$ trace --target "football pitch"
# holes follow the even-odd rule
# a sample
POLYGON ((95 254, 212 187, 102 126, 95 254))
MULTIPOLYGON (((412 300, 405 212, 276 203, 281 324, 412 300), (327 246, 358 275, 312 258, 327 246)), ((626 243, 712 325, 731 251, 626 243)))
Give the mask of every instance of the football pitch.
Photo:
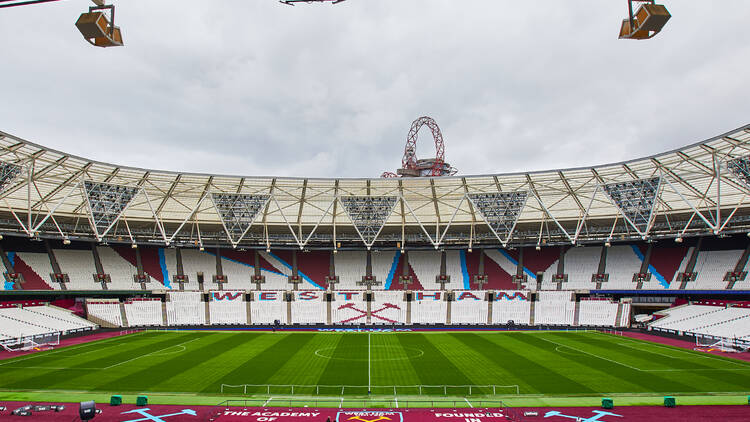
POLYGON ((516 332, 396 332, 386 333, 348 332, 275 332, 188 331, 172 332, 147 331, 14 358, 0 362, 0 391, 86 391, 106 393, 186 393, 206 395, 259 396, 289 395, 350 396, 372 395, 477 397, 534 395, 555 397, 612 394, 747 394, 750 389, 750 363, 599 332, 520 331, 516 332))

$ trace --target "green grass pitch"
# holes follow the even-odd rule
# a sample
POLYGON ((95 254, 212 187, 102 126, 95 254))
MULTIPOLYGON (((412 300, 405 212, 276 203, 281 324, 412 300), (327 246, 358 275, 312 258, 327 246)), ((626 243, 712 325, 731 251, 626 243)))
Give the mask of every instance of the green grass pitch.
POLYGON ((750 363, 597 332, 409 332, 387 333, 286 332, 205 332, 197 331, 165 332, 149 331, 23 356, 0 362, 0 391, 88 391, 108 393, 192 393, 212 395, 223 393, 237 396, 245 393, 245 384, 275 386, 271 387, 247 387, 246 394, 290 395, 292 385, 296 385, 294 394, 336 396, 343 394, 348 395, 366 395, 369 385, 373 395, 391 395, 406 396, 421 394, 428 396, 491 396, 493 384, 498 396, 534 395, 555 396, 587 396, 612 393, 655 394, 747 393, 750 388, 750 363))

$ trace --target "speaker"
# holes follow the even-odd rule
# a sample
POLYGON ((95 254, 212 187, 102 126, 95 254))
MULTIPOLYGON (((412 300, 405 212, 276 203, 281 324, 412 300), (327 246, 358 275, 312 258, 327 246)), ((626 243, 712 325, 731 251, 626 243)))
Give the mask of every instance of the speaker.
POLYGON ((80 420, 85 421, 90 420, 94 418, 96 414, 96 406, 94 401, 80 402, 79 412, 80 420))

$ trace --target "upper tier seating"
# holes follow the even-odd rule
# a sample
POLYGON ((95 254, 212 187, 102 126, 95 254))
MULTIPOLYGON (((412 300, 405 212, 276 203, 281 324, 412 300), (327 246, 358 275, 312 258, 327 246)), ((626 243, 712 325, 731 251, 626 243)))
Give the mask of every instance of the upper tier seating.
POLYGON ((97 247, 98 252, 104 273, 110 275, 111 282, 107 287, 112 290, 138 290, 141 288, 139 283, 136 283, 134 277, 137 273, 137 268, 117 253, 114 249, 107 247, 97 247))
MULTIPOLYGON (((228 259, 222 257, 222 273, 225 275, 228 282, 224 284, 223 289, 226 290, 254 290, 254 286, 251 281, 252 277, 254 274, 254 268, 248 265, 228 259)), ((209 279, 212 288, 218 287, 218 285, 212 283, 213 279, 209 279)), ((206 286, 204 283, 204 289, 206 286)))
MULTIPOLYGON (((56 290, 60 290, 60 284, 52 282, 51 274, 54 273, 49 257, 48 253, 24 252, 18 252, 15 257, 20 259, 27 265, 28 265, 33 273, 40 278, 51 287, 56 290)), ((26 277, 29 275, 25 274, 23 275, 26 277)))
POLYGON ((88 250, 60 249, 55 249, 54 254, 62 273, 68 274, 69 282, 66 286, 68 290, 101 290, 101 284, 94 281, 94 276, 97 272, 94 261, 92 251, 88 250))
POLYGON ((272 265, 277 272, 265 271, 261 273, 266 277, 266 282, 262 286, 262 290, 291 290, 295 287, 288 282, 288 276, 292 275, 292 270, 288 265, 284 265, 282 261, 276 258, 274 254, 268 253, 264 251, 259 251, 260 255, 269 263, 272 265))
POLYGON ((590 289, 595 288, 595 283, 592 283, 592 275, 597 273, 602 251, 602 247, 590 246, 588 247, 578 247, 569 249, 565 255, 565 271, 568 275, 568 282, 563 286, 567 289, 590 289))
MULTIPOLYGON (((535 273, 543 272, 542 290, 557 290, 560 283, 555 279, 561 249, 563 253, 563 272, 568 278, 560 287, 567 290, 596 289, 598 284, 591 277, 598 272, 603 245, 573 247, 557 245, 534 248, 467 250, 448 249, 444 252, 435 250, 408 250, 409 267, 416 279, 408 288, 433 290, 441 288, 435 279, 440 273, 441 255, 445 253, 446 263, 445 273, 451 278, 445 286, 446 290, 478 289, 473 278, 478 272, 479 257, 484 254, 484 273, 490 280, 480 288, 487 290, 516 288, 512 276, 518 273, 518 261, 522 261, 521 273, 527 277, 526 289, 537 290, 535 273)), ((725 274, 734 270, 750 240, 743 238, 703 238, 693 271, 698 275, 696 281, 677 282, 679 273, 686 272, 692 253, 699 243, 694 239, 686 239, 682 244, 666 241, 615 244, 607 249, 605 268, 609 280, 598 287, 604 290, 662 290, 722 290, 731 284, 733 290, 750 290, 750 277, 733 283, 724 280, 725 274), (640 284, 633 282, 633 275, 639 272, 649 248, 651 252, 648 269, 652 280, 640 284)), ((212 278, 217 274, 215 250, 200 251, 194 248, 183 248, 144 246, 139 248, 144 270, 154 281, 146 285, 147 289, 158 290, 161 286, 157 281, 167 275, 166 285, 177 291, 177 250, 181 253, 184 273, 188 278, 183 290, 199 290, 197 273, 203 273, 203 291, 220 289, 212 278)), ((358 284, 366 273, 367 250, 356 250, 341 250, 335 254, 330 251, 295 252, 303 280, 297 289, 315 289, 325 285, 332 256, 339 283, 334 290, 366 290, 358 284)), ((15 239, 7 248, 9 258, 16 271, 32 281, 24 289, 60 288, 60 283, 52 281, 50 274, 54 272, 48 255, 40 243, 15 239)), ((101 290, 101 283, 93 279, 97 271, 90 245, 80 242, 65 246, 51 241, 54 254, 62 272, 68 274, 70 281, 64 286, 69 290, 101 290)), ((97 245, 103 272, 110 275, 111 281, 107 286, 110 290, 141 290, 141 284, 135 282, 135 249, 97 245)), ((221 268, 228 281, 221 286, 221 290, 256 290, 256 285, 251 281, 255 271, 254 251, 221 249, 221 268)), ((292 272, 292 250, 258 251, 265 283, 261 290, 293 290, 295 286, 287 281, 292 272)), ((397 250, 371 251, 372 273, 380 285, 372 287, 375 291, 385 289, 389 276, 393 276, 390 289, 403 289, 397 278, 402 274, 404 258, 396 260, 397 250)))
MULTIPOLYGON (((213 277, 216 273, 216 257, 208 253, 193 249, 181 249, 182 262, 183 266, 184 274, 189 277, 189 284, 184 288, 187 290, 198 290, 198 273, 202 271, 204 279, 204 288, 207 290, 214 288, 213 277)), ((173 285, 173 288, 178 287, 173 285)))
POLYGON ((724 250, 720 251, 700 251, 697 258, 694 270, 697 274, 695 284, 689 287, 695 289, 720 290, 725 288, 728 282, 723 280, 726 273, 733 271, 743 252, 742 250, 724 250))
MULTIPOLYGON (((339 278, 339 282, 336 287, 337 290, 364 290, 365 287, 356 285, 366 273, 366 251, 339 251, 334 257, 335 272, 339 278)), ((385 282, 381 279, 376 280, 380 282, 385 282)))
POLYGON ((633 275, 639 272, 643 263, 630 245, 621 246, 616 245, 608 248, 606 260, 606 272, 608 275, 608 280, 603 287, 607 289, 633 289, 636 285, 633 281, 633 275))

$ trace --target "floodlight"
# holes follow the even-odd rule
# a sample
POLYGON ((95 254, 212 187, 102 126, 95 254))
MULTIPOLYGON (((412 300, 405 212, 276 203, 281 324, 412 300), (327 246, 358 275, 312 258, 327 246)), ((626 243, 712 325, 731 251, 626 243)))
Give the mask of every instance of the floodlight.
POLYGON ((105 5, 103 0, 94 0, 95 6, 89 7, 89 11, 81 14, 75 24, 78 29, 86 40, 92 45, 99 47, 123 46, 122 34, 120 28, 115 25, 115 9, 114 5, 105 5), (109 19, 103 10, 110 10, 109 19))
POLYGON ((655 3, 655 0, 628 0, 629 18, 623 20, 621 25, 619 39, 650 39, 660 32, 671 16, 666 7, 655 3), (640 6, 634 14, 633 10, 633 3, 640 3, 640 6))

